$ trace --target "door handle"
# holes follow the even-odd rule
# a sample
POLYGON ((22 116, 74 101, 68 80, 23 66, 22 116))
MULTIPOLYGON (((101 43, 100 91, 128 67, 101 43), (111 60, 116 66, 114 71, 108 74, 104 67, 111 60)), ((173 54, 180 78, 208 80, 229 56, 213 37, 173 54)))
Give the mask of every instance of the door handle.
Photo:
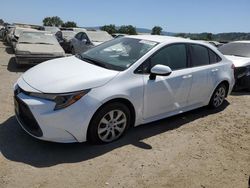
POLYGON ((186 75, 181 78, 185 79, 192 78, 192 75, 186 75))
POLYGON ((213 69, 210 71, 215 72, 219 71, 217 70, 219 69, 213 69))

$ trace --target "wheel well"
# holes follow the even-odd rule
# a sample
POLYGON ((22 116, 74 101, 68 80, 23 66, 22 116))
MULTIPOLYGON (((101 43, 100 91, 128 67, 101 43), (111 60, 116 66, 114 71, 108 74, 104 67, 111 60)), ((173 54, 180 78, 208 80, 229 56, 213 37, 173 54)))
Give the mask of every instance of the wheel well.
MULTIPOLYGON (((131 116, 131 122, 130 126, 134 126, 136 116, 135 109, 133 105, 129 100, 122 98, 117 98, 106 102, 99 107, 96 111, 91 119, 91 120, 89 124, 90 125, 93 119, 97 112, 101 110, 103 107, 104 106, 111 103, 115 103, 116 102, 121 103, 127 106, 130 112, 131 116)), ((88 136, 89 129, 88 129, 87 134, 87 138, 88 136)), ((89 128, 89 126, 87 127, 89 128)))
POLYGON ((221 84, 225 84, 226 88, 226 98, 228 96, 229 86, 229 82, 225 80, 221 82, 218 86, 221 84))

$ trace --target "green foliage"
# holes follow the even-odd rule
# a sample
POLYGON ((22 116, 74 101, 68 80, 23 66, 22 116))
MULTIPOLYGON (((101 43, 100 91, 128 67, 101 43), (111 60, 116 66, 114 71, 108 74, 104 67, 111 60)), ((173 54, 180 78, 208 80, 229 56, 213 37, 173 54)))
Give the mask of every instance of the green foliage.
POLYGON ((240 40, 250 40, 250 33, 222 33, 218 34, 206 33, 195 34, 187 33, 179 33, 174 36, 186 38, 189 38, 195 40, 212 40, 224 42, 240 40))
POLYGON ((105 25, 101 27, 100 26, 100 30, 102 30, 108 32, 110 34, 117 33, 117 30, 115 25, 111 24, 109 25, 105 25))
POLYGON ((125 25, 121 26, 118 30, 118 33, 121 33, 131 35, 137 35, 136 28, 134 26, 130 25, 125 25))
POLYGON ((2 19, 0 19, 0 25, 4 25, 4 20, 2 19))
POLYGON ((161 33, 163 29, 159 26, 156 26, 152 28, 152 30, 151 34, 154 35, 161 35, 161 33))
POLYGON ((77 26, 76 22, 70 21, 68 21, 64 23, 63 22, 62 27, 67 27, 68 28, 73 27, 77 27, 77 26))
POLYGON ((54 26, 58 27, 64 24, 63 23, 63 22, 60 17, 56 16, 52 16, 54 17, 47 17, 43 19, 43 25, 46 26, 54 26))

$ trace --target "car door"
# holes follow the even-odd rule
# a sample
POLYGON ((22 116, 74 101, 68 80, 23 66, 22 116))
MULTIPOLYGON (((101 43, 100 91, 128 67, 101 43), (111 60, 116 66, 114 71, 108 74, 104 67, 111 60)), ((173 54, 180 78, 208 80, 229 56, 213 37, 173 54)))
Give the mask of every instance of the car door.
POLYGON ((195 106, 201 106, 207 101, 209 96, 210 96, 212 85, 211 81, 209 80, 210 76, 210 68, 212 72, 213 66, 210 65, 209 50, 207 47, 197 44, 190 44, 189 47, 190 53, 190 57, 192 70, 193 80, 191 89, 190 94, 188 98, 188 105, 190 106, 194 105, 195 106))
POLYGON ((188 60, 187 49, 185 44, 172 44, 172 45, 164 47, 147 60, 146 63, 148 67, 148 71, 155 65, 160 64, 169 66, 172 70, 172 73, 168 76, 157 76, 155 80, 150 80, 148 75, 144 75, 144 108, 143 113, 144 119, 158 119, 168 115, 168 114, 181 112, 181 111, 187 104, 187 98, 188 98, 192 82, 192 72, 187 68, 188 64, 188 60))
POLYGON ((83 32, 81 37, 80 48, 81 52, 84 52, 91 48, 91 43, 86 33, 83 32))
POLYGON ((73 38, 71 42, 73 47, 75 51, 75 53, 78 53, 80 50, 80 43, 82 36, 82 32, 81 32, 77 34, 75 34, 77 35, 73 38))

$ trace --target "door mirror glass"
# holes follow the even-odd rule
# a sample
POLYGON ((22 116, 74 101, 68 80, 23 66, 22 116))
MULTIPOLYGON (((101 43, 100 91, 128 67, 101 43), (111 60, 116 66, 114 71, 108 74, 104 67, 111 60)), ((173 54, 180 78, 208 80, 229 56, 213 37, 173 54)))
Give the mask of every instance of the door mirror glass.
POLYGON ((151 68, 150 79, 153 80, 155 79, 157 75, 160 76, 167 76, 171 74, 172 72, 171 68, 168 66, 158 64, 156 65, 155 66, 151 68))

